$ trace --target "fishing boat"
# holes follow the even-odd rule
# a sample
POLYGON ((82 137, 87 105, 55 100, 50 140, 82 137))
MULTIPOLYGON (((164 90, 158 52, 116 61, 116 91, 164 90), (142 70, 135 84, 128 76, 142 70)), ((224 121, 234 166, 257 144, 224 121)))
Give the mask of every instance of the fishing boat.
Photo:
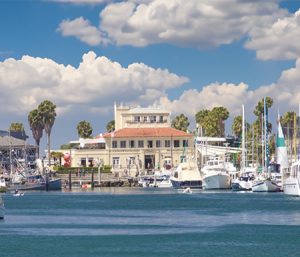
POLYGON ((23 190, 21 191, 28 190, 44 190, 48 191, 53 190, 61 190, 62 184, 61 179, 59 178, 53 178, 47 175, 43 176, 44 175, 29 175, 27 176, 26 176, 24 181, 23 183, 15 184, 10 185, 10 190, 23 190))

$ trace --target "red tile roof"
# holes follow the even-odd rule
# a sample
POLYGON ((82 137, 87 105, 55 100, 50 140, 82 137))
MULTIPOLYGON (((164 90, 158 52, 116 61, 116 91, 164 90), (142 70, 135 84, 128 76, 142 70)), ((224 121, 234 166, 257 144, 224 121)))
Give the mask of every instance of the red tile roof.
POLYGON ((106 138, 111 137, 120 138, 131 137, 129 138, 140 137, 189 137, 193 137, 193 134, 188 133, 172 128, 166 127, 162 127, 160 128, 125 128, 115 131, 111 133, 107 133, 103 134, 103 137, 106 138))

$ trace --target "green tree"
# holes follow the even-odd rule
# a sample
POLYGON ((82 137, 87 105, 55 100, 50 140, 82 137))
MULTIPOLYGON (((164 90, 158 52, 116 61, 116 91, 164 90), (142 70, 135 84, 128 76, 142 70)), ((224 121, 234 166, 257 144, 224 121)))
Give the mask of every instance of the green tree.
POLYGON ((50 156, 51 158, 50 149, 50 140, 52 128, 54 124, 56 116, 56 110, 55 112, 56 106, 56 105, 51 102, 52 101, 46 100, 41 103, 40 103, 38 107, 38 111, 42 117, 45 133, 47 134, 47 138, 48 154, 48 165, 50 165, 50 156))
POLYGON ((51 151, 51 156, 54 160, 56 164, 57 159, 59 161, 59 165, 61 168, 62 164, 62 159, 64 155, 63 153, 59 152, 57 152, 53 151, 52 153, 51 151))
POLYGON ((113 132, 115 129, 115 120, 112 120, 108 122, 106 126, 107 133, 108 132, 113 132))
MULTIPOLYGON (((257 118, 256 119, 252 126, 253 126, 254 132, 254 145, 256 156, 256 160, 260 162, 261 162, 262 158, 263 158, 262 154, 261 145, 262 133, 262 129, 264 110, 264 99, 261 99, 257 104, 253 112, 257 118)), ((267 110, 271 108, 273 104, 273 99, 270 97, 266 97, 266 104, 267 110)), ((268 133, 271 133, 272 129, 272 124, 268 121, 267 127, 268 133)), ((269 146, 269 150, 272 149, 269 146)))
POLYGON ((188 129, 189 124, 190 124, 188 119, 189 118, 184 115, 185 114, 181 114, 177 116, 172 120, 171 125, 174 128, 179 130, 184 131, 186 132, 188 129))
POLYGON ((37 158, 39 158, 40 146, 40 139, 42 138, 44 126, 41 114, 37 109, 33 109, 28 115, 28 120, 31 131, 37 147, 37 158))
POLYGON ((9 131, 24 132, 24 130, 23 123, 18 122, 15 122, 11 123, 11 124, 9 128, 9 131))
POLYGON ((281 119, 281 124, 285 133, 288 137, 288 138, 292 138, 293 136, 293 132, 294 122, 295 112, 291 111, 289 111, 284 114, 281 119))
POLYGON ((206 117, 208 116, 210 111, 206 109, 203 109, 196 113, 195 118, 196 123, 198 124, 201 132, 202 132, 201 135, 205 135, 206 134, 204 130, 204 126, 206 117))
MULTIPOLYGON (((232 125, 232 130, 235 136, 239 138, 241 138, 242 134, 242 116, 240 115, 235 117, 234 118, 232 125)), ((245 131, 249 131, 250 128, 250 124, 246 122, 245 123, 245 131)))
POLYGON ((88 138, 92 135, 93 129, 90 123, 84 120, 82 121, 80 121, 77 126, 77 131, 80 138, 88 138))
POLYGON ((215 137, 219 136, 222 137, 225 135, 225 120, 229 118, 229 113, 227 109, 223 107, 214 107, 211 111, 206 109, 198 111, 195 116, 196 122, 197 123, 198 123, 202 132, 202 135, 208 136, 215 137))
POLYGON ((223 137, 225 136, 225 120, 227 120, 229 116, 229 111, 224 107, 214 107, 212 110, 211 115, 215 117, 214 118, 218 124, 217 131, 218 136, 223 137))

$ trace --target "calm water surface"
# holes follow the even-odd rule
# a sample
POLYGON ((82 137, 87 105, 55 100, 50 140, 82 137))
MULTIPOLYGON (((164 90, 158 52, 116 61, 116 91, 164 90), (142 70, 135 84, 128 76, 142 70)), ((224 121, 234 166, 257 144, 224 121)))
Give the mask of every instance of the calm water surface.
POLYGON ((6 209, 5 219, 0 222, 0 257, 55 257, 132 256, 169 256, 180 257, 205 256, 209 257, 226 256, 260 257, 267 256, 277 257, 286 256, 300 256, 300 198, 286 196, 281 193, 238 193, 227 191, 213 192, 193 191, 193 194, 183 194, 178 190, 138 189, 133 189, 115 188, 117 189, 97 189, 93 192, 28 192, 22 197, 14 197, 10 194, 3 195, 6 209))

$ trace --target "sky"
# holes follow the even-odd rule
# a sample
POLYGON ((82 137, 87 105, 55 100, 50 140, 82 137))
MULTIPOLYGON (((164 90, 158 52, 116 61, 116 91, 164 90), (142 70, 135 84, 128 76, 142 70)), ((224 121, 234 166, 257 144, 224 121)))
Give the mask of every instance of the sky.
MULTIPOLYGON (((195 124, 195 113, 203 109, 211 109, 216 106, 224 106, 230 111, 230 117, 226 123, 226 132, 231 133, 231 122, 234 117, 240 114, 244 103, 246 111, 246 120, 252 122, 254 118, 253 111, 258 101, 268 95, 275 100, 270 112, 270 118, 274 125, 277 112, 298 111, 300 98, 300 0, 270 0, 266 1, 254 0, 139 0, 116 1, 109 0, 0 0, 0 7, 0 129, 6 130, 12 122, 22 122, 32 142, 32 135, 27 121, 28 113, 46 99, 51 101, 56 105, 57 116, 51 135, 52 141, 51 148, 58 149, 61 145, 78 138, 76 127, 81 120, 91 122, 94 136, 106 131, 106 124, 114 119, 113 110, 114 103, 125 104, 135 107, 157 106, 170 111, 173 118, 177 115, 183 113, 189 118, 192 128, 195 124)), ((42 139, 42 146, 46 141, 45 134, 42 139)))

